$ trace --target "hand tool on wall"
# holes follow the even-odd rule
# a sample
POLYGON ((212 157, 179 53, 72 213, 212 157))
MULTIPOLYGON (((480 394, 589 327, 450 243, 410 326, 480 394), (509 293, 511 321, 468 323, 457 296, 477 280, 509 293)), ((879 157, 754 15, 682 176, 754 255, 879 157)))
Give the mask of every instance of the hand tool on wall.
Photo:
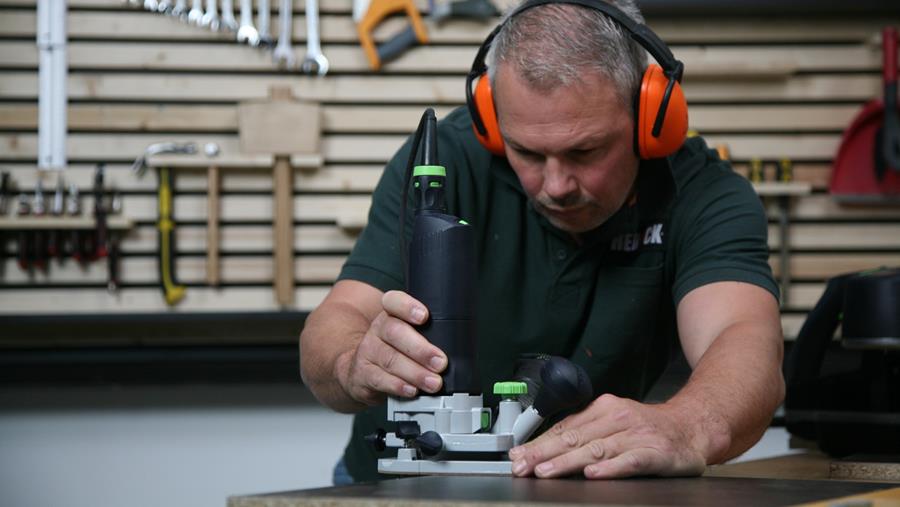
POLYGON ((470 19, 482 21, 492 19, 501 15, 500 11, 488 0, 454 0, 437 3, 433 0, 429 0, 429 17, 438 24, 440 24, 452 18, 463 19, 470 19))
POLYGON ((154 12, 158 10, 159 3, 158 0, 144 0, 143 5, 145 10, 154 11, 154 12))
MULTIPOLYGON (((119 271, 120 243, 121 237, 119 233, 109 230, 107 263, 108 279, 107 289, 111 293, 117 291, 119 286, 119 271)), ((122 204, 121 194, 117 191, 113 191, 112 197, 109 209, 109 213, 117 216, 121 214, 122 204)))
MULTIPOLYGON (((158 183, 157 201, 158 205, 158 243, 157 252, 160 283, 164 299, 168 305, 174 305, 184 297, 186 288, 178 284, 175 272, 175 246, 173 197, 174 181, 173 172, 167 168, 161 167, 157 169, 158 183)), ((197 145, 191 142, 183 143, 166 142, 153 144, 147 147, 142 155, 136 159, 131 168, 140 178, 146 172, 148 157, 165 154, 192 154, 197 152, 197 145)))
POLYGON ((765 180, 764 173, 764 167, 761 159, 755 157, 750 160, 748 172, 748 179, 753 183, 759 183, 765 180))
POLYGON ((397 57, 411 47, 420 44, 425 44, 429 41, 426 28, 417 9, 412 0, 354 0, 353 9, 353 18, 357 25, 357 30, 360 42, 372 69, 377 71, 384 63, 397 57), (388 16, 398 11, 404 11, 409 19, 409 26, 393 36, 386 42, 376 47, 373 36, 374 29, 388 16))
POLYGON ((192 6, 189 12, 188 11, 187 19, 189 23, 195 25, 200 26, 203 15, 202 4, 202 0, 192 0, 192 6))
MULTIPOLYGON (((65 256, 65 236, 64 231, 57 229, 51 229, 48 233, 48 253, 50 257, 55 257, 61 261, 65 256)), ((63 177, 60 174, 57 178, 57 184, 50 210, 50 215, 55 218, 63 216, 65 209, 65 186, 63 177)))
POLYGON ((273 181, 274 201, 273 219, 274 253, 273 285, 277 303, 284 307, 293 305, 295 276, 294 261, 293 168, 291 162, 291 155, 313 156, 318 160, 320 140, 320 109, 318 104, 293 100, 290 87, 273 87, 270 91, 270 101, 239 103, 238 110, 240 146, 242 152, 274 155, 273 181))
POLYGON ((235 20, 233 5, 233 0, 222 0, 220 8, 221 12, 221 27, 229 31, 237 31, 239 26, 236 19, 235 20))
MULTIPOLYGON (((17 232, 17 258, 18 266, 23 270, 30 270, 32 255, 31 251, 32 247, 29 233, 24 229, 17 232)), ((18 197, 18 203, 16 213, 18 217, 23 217, 31 215, 31 204, 27 194, 21 193, 18 197)))
MULTIPOLYGON (((32 250, 33 254, 33 264, 42 271, 46 271, 47 265, 47 232, 38 228, 31 233, 31 238, 33 242, 32 250)), ((38 177, 35 187, 31 210, 33 216, 41 217, 46 215, 46 206, 43 191, 43 185, 42 178, 38 177)))
POLYGON ((271 14, 269 0, 258 0, 258 8, 257 29, 259 37, 259 44, 266 48, 271 48, 274 42, 270 30, 270 18, 271 14))
POLYGON ((307 44, 307 50, 305 58, 301 65, 301 70, 306 74, 316 74, 323 76, 328 72, 329 62, 321 50, 319 31, 318 0, 306 0, 307 44))
POLYGON ((252 6, 251 0, 241 0, 240 7, 240 26, 237 32, 237 41, 240 43, 245 43, 251 46, 257 46, 259 43, 259 36, 257 30, 253 25, 252 6))
POLYGON ((835 159, 830 181, 830 192, 838 201, 862 203, 900 203, 900 114, 897 95, 897 30, 888 26, 882 32, 884 100, 874 100, 867 103, 845 131, 835 159))
POLYGON ((277 44, 273 52, 273 58, 277 65, 291 69, 296 65, 296 59, 291 45, 292 31, 292 0, 280 0, 279 17, 279 36, 277 44))
POLYGON ((216 0, 206 0, 206 10, 200 20, 200 26, 208 28, 213 31, 218 31, 220 23, 217 9, 216 0))
POLYGON ((158 206, 159 212, 157 225, 158 233, 158 264, 162 291, 166 303, 171 306, 176 304, 185 296, 186 288, 177 283, 175 255, 176 251, 175 238, 175 228, 173 204, 174 176, 173 171, 167 168, 161 167, 158 171, 159 186, 158 191, 158 206))
MULTIPOLYGON (((4 170, 0 175, 0 219, 6 219, 9 211, 10 179, 10 173, 4 170)), ((5 271, 7 244, 7 237, 1 229, 0 231, 0 277, 5 271)))
POLYGON ((95 228, 94 231, 94 251, 91 258, 94 260, 108 256, 108 236, 107 212, 105 201, 104 179, 105 165, 101 163, 96 166, 93 187, 94 209, 95 228))
MULTIPOLYGON (((69 234, 69 240, 71 255, 78 262, 83 264, 88 261, 93 250, 92 241, 93 235, 86 231, 82 231, 74 228, 69 234)), ((66 201, 66 215, 72 217, 81 215, 81 206, 79 190, 76 184, 72 183, 69 188, 69 192, 66 201)))
POLYGON ((172 16, 186 21, 188 13, 187 0, 176 0, 173 8, 167 13, 172 16))

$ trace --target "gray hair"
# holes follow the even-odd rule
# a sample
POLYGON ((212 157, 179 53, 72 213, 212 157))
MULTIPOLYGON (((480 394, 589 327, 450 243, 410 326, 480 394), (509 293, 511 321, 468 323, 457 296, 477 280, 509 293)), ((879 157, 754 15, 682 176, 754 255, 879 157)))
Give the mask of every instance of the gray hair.
MULTIPOLYGON (((486 60, 491 86, 495 84, 496 72, 500 63, 510 63, 518 75, 536 90, 546 91, 580 82, 585 74, 596 73, 612 81, 625 105, 630 109, 647 64, 647 54, 644 48, 631 38, 630 34, 607 16, 599 11, 571 4, 559 3, 534 7, 513 17, 504 19, 503 26, 492 42, 486 60)), ((636 22, 643 23, 644 19, 633 0, 611 0, 607 3, 611 3, 636 22)))

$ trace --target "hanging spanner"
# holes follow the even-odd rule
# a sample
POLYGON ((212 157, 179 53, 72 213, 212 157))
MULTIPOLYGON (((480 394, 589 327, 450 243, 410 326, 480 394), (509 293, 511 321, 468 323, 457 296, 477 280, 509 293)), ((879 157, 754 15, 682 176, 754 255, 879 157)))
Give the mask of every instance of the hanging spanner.
POLYGON ((169 15, 182 19, 186 17, 188 12, 187 5, 187 0, 177 0, 173 8, 169 11, 169 15))
POLYGON ((188 23, 199 26, 203 15, 202 4, 202 0, 192 0, 192 6, 188 14, 188 23))
POLYGON ((293 68, 296 63, 296 59, 291 45, 292 31, 292 0, 280 0, 279 19, 280 29, 278 42, 276 47, 273 52, 273 58, 279 65, 283 65, 289 68, 293 68))
POLYGON ((156 11, 158 8, 159 3, 158 0, 144 0, 143 5, 144 9, 147 10, 152 11, 156 11))
POLYGON ((307 42, 307 49, 306 56, 301 65, 301 70, 307 74, 317 74, 322 76, 327 73, 329 66, 329 62, 321 50, 319 30, 318 4, 317 0, 306 0, 307 42))
POLYGON ((252 6, 252 0, 241 0, 240 9, 240 26, 237 33, 237 41, 240 43, 246 43, 251 46, 257 46, 259 43, 259 35, 256 29, 253 25, 252 6))
POLYGON ((238 29, 238 24, 234 16, 233 4, 233 0, 222 0, 220 8, 221 12, 221 26, 225 29, 233 32, 238 29))
POLYGON ((220 23, 217 9, 216 0, 206 0, 206 10, 200 21, 200 26, 209 28, 214 31, 218 31, 220 23))
POLYGON ((258 0, 258 11, 257 28, 260 41, 260 45, 268 48, 273 45, 273 39, 270 33, 270 9, 269 0, 258 0))

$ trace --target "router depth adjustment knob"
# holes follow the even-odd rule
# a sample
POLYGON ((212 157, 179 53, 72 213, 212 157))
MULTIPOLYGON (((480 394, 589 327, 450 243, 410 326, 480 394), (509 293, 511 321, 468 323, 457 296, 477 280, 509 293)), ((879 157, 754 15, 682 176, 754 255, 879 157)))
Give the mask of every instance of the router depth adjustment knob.
POLYGON ((416 438, 415 441, 417 447, 422 454, 429 457, 437 455, 443 449, 443 439, 436 431, 426 431, 416 438))
POLYGON ((527 385, 525 382, 511 381, 506 381, 504 382, 495 382, 493 389, 493 393, 500 396, 504 399, 515 399, 518 395, 527 394, 527 385))

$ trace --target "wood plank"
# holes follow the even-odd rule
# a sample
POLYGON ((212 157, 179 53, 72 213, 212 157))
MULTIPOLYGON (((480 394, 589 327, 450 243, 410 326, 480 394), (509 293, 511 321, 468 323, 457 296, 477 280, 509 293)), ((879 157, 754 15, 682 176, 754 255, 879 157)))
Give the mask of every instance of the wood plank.
MULTIPOLYGON (((312 79, 290 75, 228 74, 224 75, 153 73, 104 72, 93 71, 70 71, 67 87, 71 99, 198 101, 235 101, 267 97, 269 87, 276 85, 290 86, 294 95, 305 99, 326 102, 352 102, 458 104, 464 102, 464 76, 429 76, 424 86, 422 77, 390 75, 331 76, 325 79, 312 79)), ((703 101, 726 102, 791 101, 803 102, 829 100, 852 101, 867 101, 882 94, 880 74, 821 75, 805 74, 778 81, 753 81, 723 84, 707 81, 685 82, 685 96, 692 105, 703 101)), ((36 100, 38 87, 36 71, 9 70, 0 72, 0 99, 36 100)))
MULTIPOLYGON (((679 48, 679 59, 684 62, 686 82, 705 76, 723 77, 740 75, 749 80, 771 68, 784 68, 787 73, 841 70, 864 71, 878 71, 881 65, 880 52, 865 45, 848 45, 760 46, 744 47, 727 45, 723 46, 689 47, 679 48)), ((70 71, 90 69, 192 71, 203 70, 252 71, 277 71, 269 53, 253 48, 203 42, 187 45, 181 42, 127 43, 110 44, 103 42, 72 41, 66 46, 70 71)), ((386 73, 405 71, 420 73, 443 72, 467 72, 478 47, 473 46, 419 46, 411 49, 382 69, 386 73)), ((329 73, 369 72, 368 62, 359 46, 333 46, 328 49, 329 73)), ((34 42, 0 41, 0 66, 7 68, 37 67, 38 51, 34 42)), ((293 46, 297 58, 303 58, 304 47, 293 46)))
MULTIPOLYGON (((372 192, 383 171, 383 164, 365 165, 348 165, 338 164, 325 166, 313 171, 297 169, 293 188, 298 192, 372 192)), ((130 171, 130 164, 113 163, 106 165, 106 185, 108 189, 133 192, 155 192, 157 188, 156 176, 150 175, 139 177, 130 171)), ((272 181, 271 176, 257 169, 228 169, 221 172, 222 188, 224 192, 271 191, 272 181)), ((20 189, 33 189, 39 176, 43 179, 44 189, 55 189, 57 173, 47 173, 39 175, 34 164, 22 163, 1 163, 0 169, 11 172, 13 181, 20 189)), ((94 164, 74 163, 68 166, 62 175, 67 184, 76 184, 82 193, 88 193, 93 187, 94 164)), ((176 177, 178 191, 206 191, 206 168, 179 168, 176 177)))
MULTIPOLYGON (((78 297, 73 297, 72 290, 65 289, 15 290, 0 290, 0 315, 68 314, 91 313, 184 312, 230 312, 275 311, 281 309, 275 304, 271 287, 236 287, 220 289, 189 287, 184 298, 177 306, 171 307, 166 305, 159 289, 143 288, 127 289, 111 295, 105 288, 87 289, 78 289, 78 297)), ((310 311, 318 305, 328 292, 329 287, 300 287, 295 290, 293 310, 310 311)))
MULTIPOLYGON (((809 224, 804 223, 790 225, 790 248, 795 249, 896 249, 900 250, 900 223, 868 224, 809 224)), ((779 225, 769 225, 769 248, 778 248, 780 244, 779 225)))
MULTIPOLYGON (((350 234, 338 227, 326 225, 301 225, 294 228, 294 248, 296 252, 305 253, 338 252, 349 253, 358 237, 354 234, 350 234)), ((225 225, 220 227, 220 251, 228 253, 261 252, 268 254, 273 247, 271 226, 252 225, 248 226, 225 225)), ((155 252, 157 247, 157 230, 151 226, 142 226, 132 231, 122 241, 121 248, 124 253, 140 253, 155 252)), ((206 229, 202 227, 187 227, 183 226, 176 229, 176 243, 179 252, 203 252, 206 248, 206 229)))
MULTIPOLYGON (((141 154, 148 145, 157 142, 173 141, 177 142, 194 141, 201 145, 212 142, 219 145, 222 157, 241 154, 237 136, 232 134, 198 134, 180 135, 145 133, 123 133, 114 135, 76 132, 68 135, 67 154, 70 161, 75 162, 87 160, 128 161, 141 154)), ((732 157, 747 159, 758 157, 766 159, 780 159, 786 157, 796 161, 830 159, 836 153, 840 140, 840 134, 811 134, 770 134, 710 135, 705 137, 711 146, 721 143, 728 144, 732 157)), ((387 162, 408 136, 402 134, 378 134, 356 135, 332 134, 323 136, 321 144, 322 155, 326 163, 387 162)), ((36 160, 37 148, 37 135, 33 133, 0 133, 0 157, 10 160, 36 160)))
MULTIPOLYGON (((28 272, 19 269, 14 259, 6 259, 4 275, 0 289, 7 284, 28 284, 34 286, 63 283, 105 283, 107 279, 107 264, 105 259, 82 266, 70 260, 61 265, 55 261, 50 261, 47 272, 36 270, 28 272)), ((271 283, 273 276, 273 261, 271 254, 262 256, 234 257, 224 256, 220 258, 220 282, 224 284, 233 283, 271 283)), ((344 256, 307 256, 294 258, 294 277, 300 284, 321 283, 333 283, 344 261, 344 256)), ((120 278, 122 284, 137 284, 158 283, 158 264, 156 259, 151 257, 122 257, 120 264, 120 278)), ((206 257, 181 257, 177 258, 175 271, 179 283, 206 284, 206 257)))
MULTIPOLYGON (((89 130, 155 132, 177 131, 182 132, 237 132, 238 125, 236 108, 230 105, 146 104, 69 104, 67 113, 69 133, 89 130)), ((861 105, 835 105, 823 104, 767 106, 753 105, 699 105, 690 109, 691 129, 704 133, 708 131, 729 132, 751 132, 842 131, 860 110, 861 105)), ((346 105, 328 105, 322 106, 322 129, 327 132, 409 133, 415 127, 422 112, 423 107, 398 105, 384 106, 346 105)), ((37 130, 37 105, 24 103, 0 103, 0 130, 37 130)), ((446 106, 434 108, 439 118, 447 115, 455 107, 446 106)))
MULTIPOLYGON (((891 24, 890 20, 816 18, 804 19, 777 19, 752 17, 735 19, 718 19, 713 23, 690 19, 658 19, 651 16, 648 20, 649 26, 664 40, 671 45, 690 43, 717 43, 778 42, 867 41, 878 35, 883 24, 891 24)), ((139 10, 105 11, 86 11, 72 10, 68 17, 69 37, 73 39, 84 38, 166 40, 185 38, 196 40, 223 40, 226 35, 190 26, 167 17, 139 10)), ((458 20, 438 26, 426 16, 425 20, 430 40, 434 42, 479 44, 500 18, 483 22, 458 20)), ((320 32, 323 43, 356 43, 355 25, 350 17, 343 13, 331 15, 324 12, 345 9, 346 5, 336 5, 326 11, 323 4, 323 14, 320 18, 320 32)), ((35 37, 35 12, 16 9, 0 14, 0 34, 7 36, 35 37)), ((296 4, 292 33, 297 41, 306 39, 304 5, 296 4)), ((405 20, 396 18, 387 20, 375 35, 377 41, 400 30, 405 20)))
MULTIPOLYGON (((823 254, 804 253, 791 255, 790 260, 791 278, 826 279, 844 273, 853 272, 876 268, 883 266, 900 266, 900 253, 853 253, 823 254)), ((778 255, 771 255, 769 261, 776 279, 780 273, 778 255)))
MULTIPOLYGON (((791 200, 790 215, 791 219, 815 220, 844 219, 864 220, 873 219, 900 219, 900 207, 878 206, 854 206, 837 203, 830 195, 816 194, 791 200)), ((780 213, 776 198, 764 200, 769 218, 773 220, 777 219, 780 213)))

